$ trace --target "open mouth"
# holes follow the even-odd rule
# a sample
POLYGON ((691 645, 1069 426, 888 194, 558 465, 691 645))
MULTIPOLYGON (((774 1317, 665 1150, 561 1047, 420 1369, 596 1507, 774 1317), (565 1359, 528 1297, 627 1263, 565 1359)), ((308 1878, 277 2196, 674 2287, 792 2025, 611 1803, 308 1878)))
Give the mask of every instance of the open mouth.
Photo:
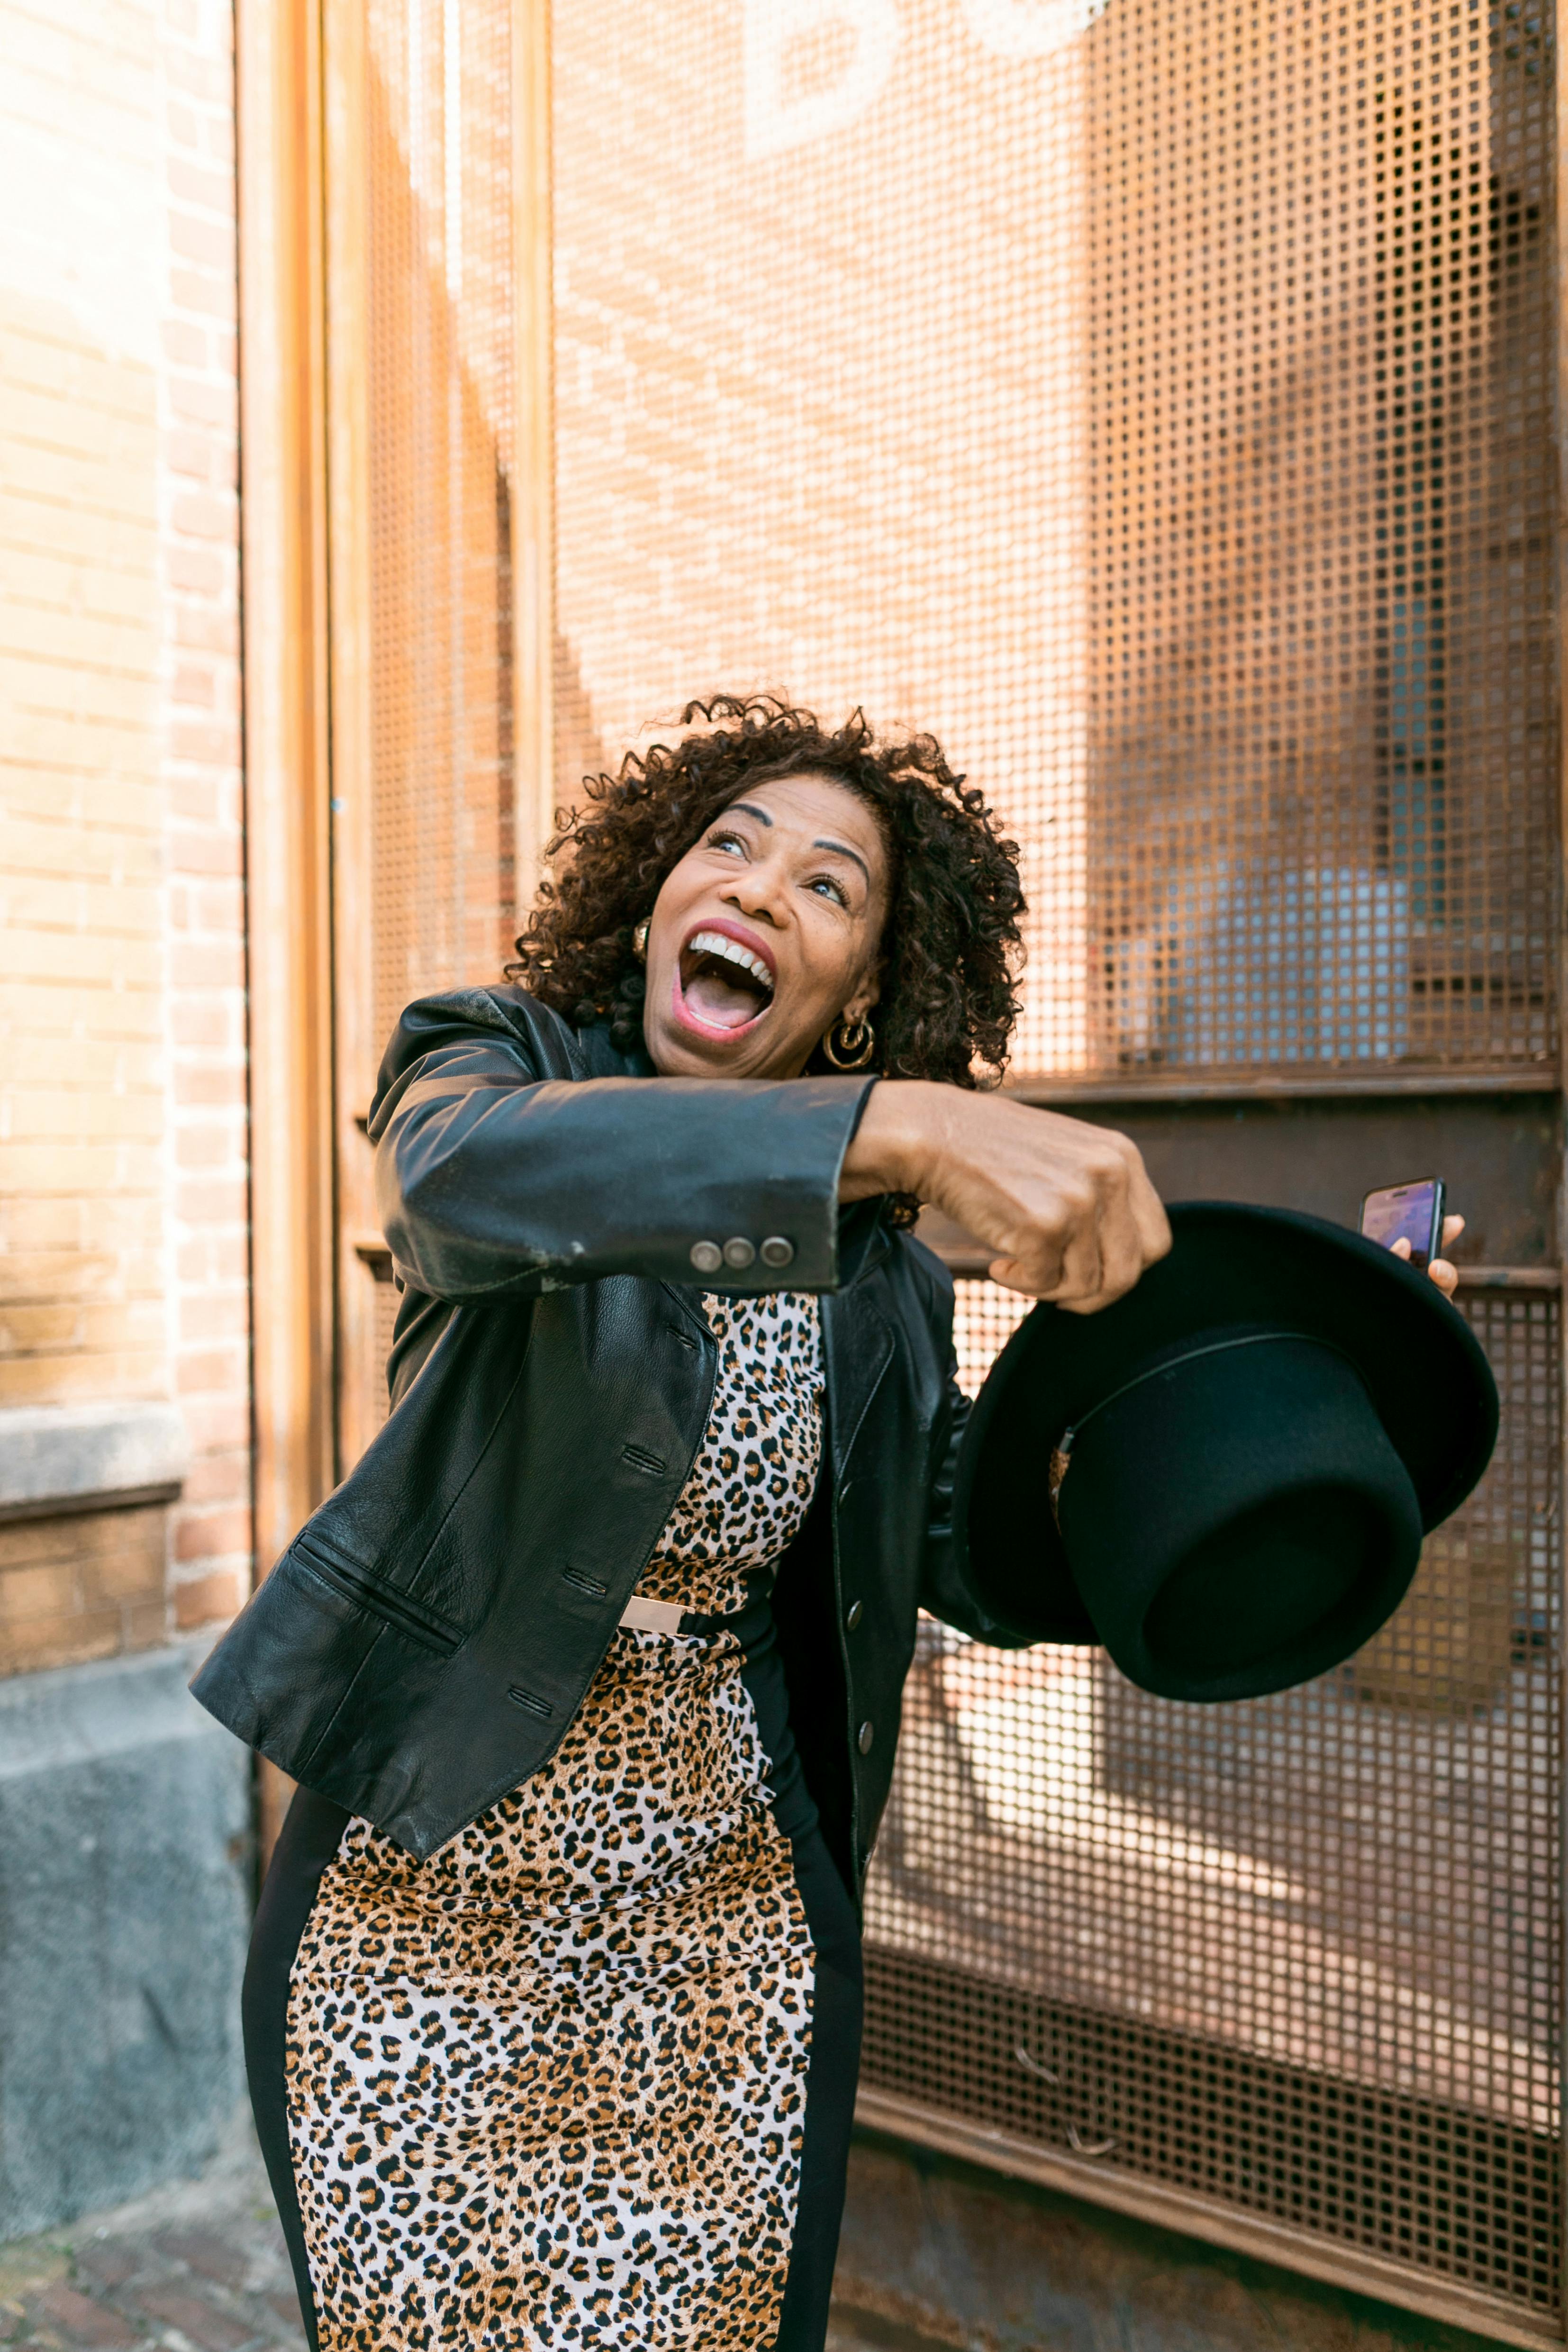
POLYGON ((734 1034, 750 1025, 766 1013, 774 997, 775 973, 767 954, 725 929, 706 925, 695 930, 683 950, 678 963, 676 991, 678 1010, 695 1025, 707 1033, 734 1034))

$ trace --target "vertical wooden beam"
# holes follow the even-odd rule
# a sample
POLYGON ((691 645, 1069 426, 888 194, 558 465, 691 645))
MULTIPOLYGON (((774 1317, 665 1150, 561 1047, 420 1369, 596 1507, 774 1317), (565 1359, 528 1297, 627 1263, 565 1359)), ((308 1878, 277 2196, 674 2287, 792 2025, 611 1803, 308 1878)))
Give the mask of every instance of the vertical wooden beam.
MULTIPOLYGON (((321 122, 318 0, 236 0, 241 352, 242 522, 251 1147, 251 1240, 256 1539, 263 1571, 334 1481, 332 1079, 321 266, 321 122)), ((262 1776, 262 1832, 267 1843, 281 1790, 278 1775, 262 1776)))
POLYGON ((552 825, 555 803, 554 695, 554 501, 550 0, 512 0, 512 36, 515 398, 511 504, 513 553, 517 894, 519 924, 533 898, 552 825))
POLYGON ((350 1468, 381 1423, 376 1405, 384 1370, 379 1360, 375 1279, 355 1244, 380 1239, 373 1196, 373 1153, 361 1125, 371 1104, 382 1039, 377 1035, 373 968, 373 802, 371 388, 372 157, 368 107, 370 68, 366 0, 322 0, 326 369, 324 393, 327 460, 331 721, 332 953, 336 1064, 336 1158, 339 1225, 337 1413, 340 1469, 350 1468))

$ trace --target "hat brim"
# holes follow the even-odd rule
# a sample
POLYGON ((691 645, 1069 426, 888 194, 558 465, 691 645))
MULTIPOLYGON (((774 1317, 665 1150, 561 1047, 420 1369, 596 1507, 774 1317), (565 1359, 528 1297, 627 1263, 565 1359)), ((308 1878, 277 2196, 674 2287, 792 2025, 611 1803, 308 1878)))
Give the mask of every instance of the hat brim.
POLYGON ((1153 1356, 1235 1327, 1273 1327, 1325 1339, 1353 1361, 1416 1490, 1424 1532, 1444 1522, 1483 1475, 1497 1436, 1499 1402, 1490 1367, 1469 1324, 1426 1275, 1357 1234, 1297 1212, 1200 1201, 1169 1207, 1174 1247, 1124 1297, 1097 1315, 1079 1317, 1042 1302, 1027 1316, 994 1364, 972 1412, 955 1474, 955 1523, 966 1530, 971 1559, 987 1562, 986 1602, 1004 1626, 1038 1629, 1033 1638, 1093 1643, 1097 1630, 1074 1581, 1049 1501, 1049 1461, 1063 1434, 1153 1356))

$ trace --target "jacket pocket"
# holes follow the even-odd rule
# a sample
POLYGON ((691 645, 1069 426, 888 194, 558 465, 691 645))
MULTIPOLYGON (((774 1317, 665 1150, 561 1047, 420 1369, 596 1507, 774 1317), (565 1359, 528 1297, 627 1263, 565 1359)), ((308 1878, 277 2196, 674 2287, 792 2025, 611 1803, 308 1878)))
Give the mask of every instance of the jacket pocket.
POLYGON ((440 1656, 451 1656, 465 1638, 462 1630, 425 1604, 382 1582, 356 1562, 328 1548, 318 1535, 308 1532, 297 1538, 288 1556, 298 1573, 325 1587, 330 1594, 377 1618, 420 1646, 440 1656))

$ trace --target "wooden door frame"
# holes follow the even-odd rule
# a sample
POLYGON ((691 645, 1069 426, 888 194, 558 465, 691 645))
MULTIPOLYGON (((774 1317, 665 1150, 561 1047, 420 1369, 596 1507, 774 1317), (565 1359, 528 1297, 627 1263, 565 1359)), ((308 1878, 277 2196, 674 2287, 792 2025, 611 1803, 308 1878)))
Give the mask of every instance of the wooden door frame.
MULTIPOLYGON (((349 1368, 374 1343, 371 1271, 388 1271, 374 1212, 363 1123, 382 1042, 371 1032, 371 806, 368 215, 363 0, 236 0, 244 693, 251 1141, 251 1258, 255 1544, 263 1572, 369 1438, 349 1368)), ((532 900, 552 822, 554 796, 549 0, 512 0, 515 310, 512 521, 516 885, 519 915, 532 900)))
MULTIPOLYGON (((330 1400, 335 1375, 333 1068, 329 971, 331 911, 329 845, 320 209, 322 162, 318 0, 237 0, 235 33, 239 283, 245 811, 250 1136, 250 1246, 254 1544, 261 1574, 335 1480, 337 1462, 330 1400)), ((260 1780, 260 1837, 269 1845, 287 1784, 265 1769, 260 1780)))

